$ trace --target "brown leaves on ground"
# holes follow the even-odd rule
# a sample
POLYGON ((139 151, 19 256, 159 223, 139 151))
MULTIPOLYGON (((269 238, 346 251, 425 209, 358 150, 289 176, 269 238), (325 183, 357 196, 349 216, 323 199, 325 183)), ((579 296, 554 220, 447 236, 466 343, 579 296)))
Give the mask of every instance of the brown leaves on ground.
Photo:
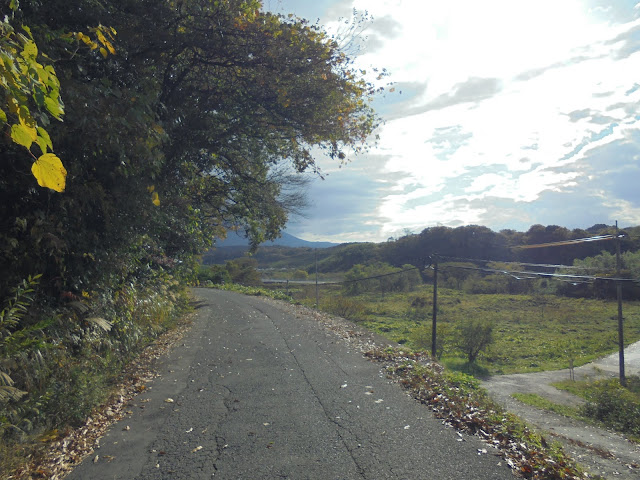
MULTIPOLYGON (((92 454, 99 443, 99 439, 105 434, 109 426, 132 412, 127 408, 133 397, 146 390, 146 384, 159 375, 151 368, 154 361, 167 353, 184 334, 189 326, 189 321, 184 321, 177 328, 166 333, 157 339, 153 344, 146 348, 136 360, 130 364, 124 373, 124 381, 112 396, 110 402, 97 408, 81 427, 71 430, 56 440, 49 438, 45 450, 24 467, 10 475, 6 480, 26 480, 45 479, 58 480, 63 478, 86 457, 92 454)), ((95 456, 93 462, 110 461, 113 459, 95 456)))

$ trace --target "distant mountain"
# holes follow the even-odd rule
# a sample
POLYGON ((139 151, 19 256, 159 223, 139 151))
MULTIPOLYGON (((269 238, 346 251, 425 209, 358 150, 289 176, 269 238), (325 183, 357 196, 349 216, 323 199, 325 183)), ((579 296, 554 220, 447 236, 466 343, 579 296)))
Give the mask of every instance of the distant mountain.
MULTIPOLYGON (((273 241, 266 242, 260 245, 263 247, 276 246, 295 247, 318 248, 328 248, 338 245, 337 243, 325 242, 313 242, 304 240, 287 233, 283 232, 281 237, 273 241)), ((247 247, 249 244, 248 240, 234 232, 230 232, 225 240, 216 242, 215 248, 234 247, 247 247)))

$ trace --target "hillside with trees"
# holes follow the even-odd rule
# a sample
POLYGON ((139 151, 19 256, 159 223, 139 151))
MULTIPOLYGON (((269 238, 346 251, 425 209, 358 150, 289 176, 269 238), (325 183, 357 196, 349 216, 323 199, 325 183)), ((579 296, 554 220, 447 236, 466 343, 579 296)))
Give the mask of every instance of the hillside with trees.
MULTIPOLYGON (((420 267, 429 263, 429 257, 434 254, 455 259, 468 259, 498 262, 521 262, 560 265, 573 265, 576 260, 599 255, 603 252, 614 255, 616 247, 614 241, 587 242, 544 249, 522 249, 517 247, 617 234, 615 227, 602 224, 585 229, 569 229, 555 225, 545 226, 537 224, 532 226, 525 232, 510 230, 494 231, 486 227, 473 225, 453 228, 444 226, 430 227, 417 234, 411 234, 379 243, 350 243, 322 249, 275 247, 260 247, 253 256, 258 262, 260 268, 304 268, 310 273, 315 270, 315 260, 317 256, 319 273, 345 272, 358 264, 368 265, 380 262, 395 266, 409 264, 420 267)), ((619 231, 622 253, 640 251, 640 227, 630 227, 619 231)), ((203 257, 203 264, 221 263, 241 255, 243 251, 223 248, 210 250, 203 257)))
MULTIPOLYGON (((640 227, 629 227, 618 231, 616 227, 601 224, 585 229, 569 229, 558 226, 533 225, 525 232, 506 230, 495 232, 486 227, 473 225, 453 228, 441 226, 425 228, 420 234, 411 234, 379 243, 350 243, 322 249, 277 247, 260 247, 252 257, 257 269, 263 270, 265 277, 286 277, 288 272, 305 271, 309 276, 317 271, 328 278, 347 278, 365 271, 372 276, 386 273, 390 268, 403 269, 413 267, 423 271, 423 280, 429 282, 432 274, 426 267, 432 264, 435 258, 445 267, 442 280, 450 287, 460 289, 464 288, 475 293, 523 293, 530 290, 532 286, 519 280, 517 275, 504 275, 501 270, 530 270, 539 273, 569 274, 572 270, 561 267, 566 266, 576 268, 584 275, 611 277, 616 270, 615 259, 616 244, 619 237, 621 252, 621 276, 630 279, 640 278, 637 259, 640 248, 640 227), (523 248, 527 245, 569 242, 552 248, 523 248), (602 237, 599 241, 580 241, 595 238, 602 237)), ((553 288, 557 294, 582 297, 615 297, 615 283, 597 280, 593 282, 555 282, 553 288)), ((203 264, 220 264, 243 257, 243 249, 221 248, 208 251, 202 258, 203 264)), ((640 288, 630 281, 625 288, 625 298, 640 298, 640 288)), ((549 281, 540 278, 539 284, 548 288, 549 281)))
MULTIPOLYGON (((299 172, 321 172, 311 150, 337 162, 366 149, 368 138, 379 122, 368 101, 380 88, 366 81, 334 39, 319 26, 302 19, 265 12, 259 0, 0 0, 0 125, 5 133, 0 143, 0 309, 0 437, 10 443, 68 423, 80 422, 101 397, 117 367, 169 325, 184 304, 183 285, 195 278, 196 257, 229 230, 239 230, 253 245, 276 238, 301 199, 291 192, 299 172)), ((1 458, 8 463, 11 457, 2 442, 1 458)))

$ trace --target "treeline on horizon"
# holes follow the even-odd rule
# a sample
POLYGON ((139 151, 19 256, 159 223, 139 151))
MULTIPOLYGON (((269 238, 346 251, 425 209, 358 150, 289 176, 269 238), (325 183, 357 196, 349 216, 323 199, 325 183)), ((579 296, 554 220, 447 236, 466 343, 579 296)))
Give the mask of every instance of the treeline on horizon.
MULTIPOLYGON (((473 225, 456 227, 438 226, 426 228, 419 233, 412 233, 380 243, 364 242, 348 243, 324 249, 282 247, 278 246, 262 247, 253 255, 260 268, 276 268, 295 267, 315 271, 315 255, 318 260, 318 271, 322 273, 345 272, 355 265, 382 262, 396 266, 410 264, 419 267, 430 263, 429 257, 433 254, 446 257, 504 262, 521 262, 572 266, 575 260, 595 256, 604 251, 614 254, 616 249, 615 241, 594 241, 561 246, 531 249, 521 249, 513 247, 550 243, 615 234, 617 228, 599 223, 586 229, 570 229, 560 226, 535 224, 525 232, 507 229, 495 231, 483 226, 473 225)), ((207 252, 203 257, 203 264, 219 263, 242 256, 246 248, 238 247, 228 247, 207 252)), ((640 250, 640 227, 630 227, 617 231, 621 236, 621 252, 640 250)))
MULTIPOLYGON (((378 243, 348 243, 325 249, 299 248, 273 246, 260 248, 252 260, 243 259, 261 269, 292 269, 303 270, 310 274, 315 273, 316 265, 320 274, 343 273, 352 274, 354 270, 377 265, 380 272, 387 272, 389 267, 404 268, 408 265, 422 269, 425 282, 430 280, 430 272, 424 268, 432 264, 435 255, 441 264, 450 266, 443 276, 448 285, 460 287, 466 280, 467 290, 474 293, 524 293, 532 290, 534 284, 498 275, 489 276, 485 273, 452 268, 453 265, 481 268, 498 266, 507 262, 516 262, 558 266, 539 268, 529 266, 521 268, 510 267, 516 270, 535 270, 546 273, 561 272, 561 266, 582 266, 581 274, 609 277, 615 273, 616 240, 590 241, 550 247, 526 249, 517 247, 619 234, 622 257, 621 277, 640 278, 640 260, 636 254, 640 249, 640 227, 629 227, 617 231, 615 226, 597 224, 585 229, 569 229, 555 225, 544 226, 536 223, 525 232, 510 230, 494 231, 486 227, 474 225, 457 227, 438 226, 426 228, 421 232, 378 243)), ((574 282, 556 282, 554 288, 550 288, 551 283, 540 278, 535 287, 543 286, 546 291, 569 296, 615 298, 615 282, 599 281, 582 284, 574 282)), ((202 259, 204 264, 222 263, 242 256, 242 249, 224 248, 207 252, 202 259)), ((628 299, 640 298, 640 289, 631 282, 624 287, 624 297, 628 299)))

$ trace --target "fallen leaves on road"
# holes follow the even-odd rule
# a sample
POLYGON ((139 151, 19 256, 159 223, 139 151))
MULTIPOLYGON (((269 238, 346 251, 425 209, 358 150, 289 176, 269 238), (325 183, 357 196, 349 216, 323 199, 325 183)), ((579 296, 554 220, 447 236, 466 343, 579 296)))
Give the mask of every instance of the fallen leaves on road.
MULTIPOLYGON (((385 363, 391 368, 390 375, 411 391, 416 398, 431 407, 437 417, 458 430, 477 435, 490 445, 498 448, 508 465, 513 469, 515 474, 533 480, 580 480, 591 478, 580 470, 562 451, 546 444, 546 440, 533 432, 515 416, 504 412, 499 406, 484 408, 476 399, 466 397, 461 389, 450 388, 443 379, 443 367, 432 361, 430 355, 409 353, 397 348, 381 348, 380 345, 388 345, 388 341, 365 329, 355 330, 352 322, 302 306, 265 298, 264 301, 276 304, 282 309, 298 316, 312 317, 325 327, 359 350, 371 360, 385 363), (424 367, 432 373, 427 375, 414 375, 413 367, 418 365, 424 367), (521 438, 530 438, 529 444, 523 444, 521 438)), ((458 441, 465 441, 460 433, 458 441)), ((348 387, 346 382, 340 388, 348 387)))

